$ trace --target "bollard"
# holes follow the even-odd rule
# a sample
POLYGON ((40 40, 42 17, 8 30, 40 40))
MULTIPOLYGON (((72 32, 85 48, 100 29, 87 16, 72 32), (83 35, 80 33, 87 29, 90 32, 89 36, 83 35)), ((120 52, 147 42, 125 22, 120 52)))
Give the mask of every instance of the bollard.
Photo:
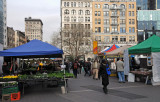
POLYGON ((61 87, 62 94, 65 94, 65 88, 66 87, 62 86, 61 87))

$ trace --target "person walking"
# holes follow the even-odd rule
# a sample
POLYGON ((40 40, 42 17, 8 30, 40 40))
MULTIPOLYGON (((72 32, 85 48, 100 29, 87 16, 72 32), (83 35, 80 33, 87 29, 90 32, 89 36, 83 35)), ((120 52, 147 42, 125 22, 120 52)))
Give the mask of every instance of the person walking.
POLYGON ((98 72, 100 65, 97 59, 95 59, 92 65, 93 78, 94 79, 98 80, 98 72))
POLYGON ((74 76, 75 76, 76 79, 77 77, 77 70, 79 66, 78 61, 76 59, 72 66, 74 76))
POLYGON ((124 70, 124 64, 122 60, 123 59, 119 60, 119 58, 117 58, 117 62, 116 63, 118 75, 119 79, 119 83, 123 83, 121 82, 125 83, 124 70))
POLYGON ((109 85, 109 76, 108 76, 106 68, 107 68, 107 64, 109 67, 109 65, 108 61, 107 61, 103 59, 101 63, 98 75, 98 76, 100 80, 100 77, 101 75, 102 79, 103 90, 106 95, 108 92, 107 86, 109 85))

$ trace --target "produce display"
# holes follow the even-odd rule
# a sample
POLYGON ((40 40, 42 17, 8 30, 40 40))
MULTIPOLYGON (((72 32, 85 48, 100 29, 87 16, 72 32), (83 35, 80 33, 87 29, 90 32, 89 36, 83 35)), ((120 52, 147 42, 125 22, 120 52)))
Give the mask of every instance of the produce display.
POLYGON ((3 82, 10 81, 15 81, 19 78, 17 77, 19 76, 10 75, 6 76, 0 77, 0 81, 5 81, 3 82))
MULTIPOLYGON (((61 72, 48 73, 49 74, 45 73, 41 73, 43 74, 39 73, 34 75, 18 75, 18 79, 21 80, 34 79, 42 79, 49 78, 47 79, 55 78, 59 78, 63 79, 64 77, 64 73, 60 71, 61 72)), ((71 73, 65 73, 65 77, 68 78, 72 78, 75 76, 71 73)))

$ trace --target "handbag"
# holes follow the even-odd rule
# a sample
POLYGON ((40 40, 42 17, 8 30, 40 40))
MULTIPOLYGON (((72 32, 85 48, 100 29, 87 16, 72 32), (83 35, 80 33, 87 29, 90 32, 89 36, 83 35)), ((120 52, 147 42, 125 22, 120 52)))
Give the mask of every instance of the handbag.
POLYGON ((106 67, 106 71, 109 76, 111 73, 109 66, 107 69, 106 67))

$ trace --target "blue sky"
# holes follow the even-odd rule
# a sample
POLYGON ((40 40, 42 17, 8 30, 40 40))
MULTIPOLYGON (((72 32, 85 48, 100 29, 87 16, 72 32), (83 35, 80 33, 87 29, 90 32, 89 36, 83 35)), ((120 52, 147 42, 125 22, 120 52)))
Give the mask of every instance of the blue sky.
POLYGON ((44 25, 43 26, 43 41, 51 41, 51 38, 54 32, 57 32, 60 28, 60 0, 7 0, 7 26, 12 27, 15 29, 13 30, 18 30, 25 31, 24 19, 27 17, 37 18, 41 19, 44 25))

